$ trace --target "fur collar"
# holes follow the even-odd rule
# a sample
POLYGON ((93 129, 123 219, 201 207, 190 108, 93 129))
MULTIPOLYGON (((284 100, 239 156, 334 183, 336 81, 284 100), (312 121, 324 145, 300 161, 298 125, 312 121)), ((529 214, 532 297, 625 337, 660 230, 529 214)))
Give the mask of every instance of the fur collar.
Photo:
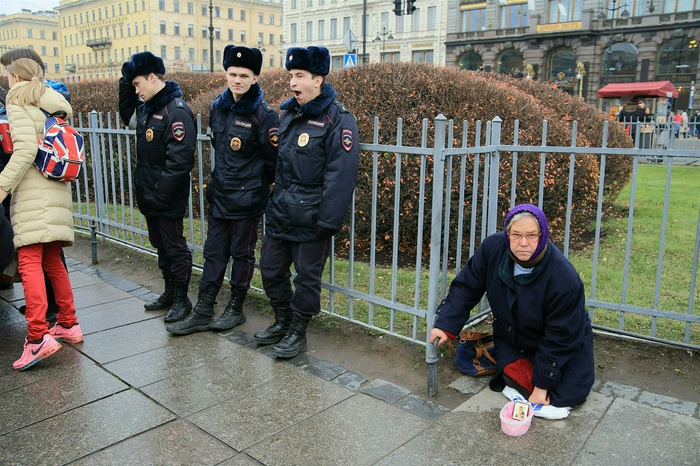
POLYGON ((295 110, 299 113, 310 115, 318 115, 336 99, 337 93, 329 83, 325 83, 322 91, 320 95, 311 101, 300 107, 295 98, 291 97, 280 105, 280 110, 295 110))
POLYGON ((263 98, 263 93, 261 88, 258 83, 254 83, 238 102, 234 101, 231 90, 227 88, 223 91, 221 95, 216 98, 212 104, 211 108, 215 110, 221 109, 224 110, 229 110, 233 113, 238 114, 252 114, 261 103, 263 98))
POLYGON ((150 114, 162 108, 175 98, 183 96, 179 84, 173 81, 166 81, 164 88, 156 94, 153 98, 146 102, 139 105, 139 110, 145 114, 150 114))

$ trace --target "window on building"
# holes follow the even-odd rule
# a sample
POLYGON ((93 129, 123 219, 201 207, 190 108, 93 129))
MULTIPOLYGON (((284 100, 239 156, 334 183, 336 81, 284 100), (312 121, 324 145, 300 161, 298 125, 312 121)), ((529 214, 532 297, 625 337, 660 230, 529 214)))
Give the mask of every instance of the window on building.
POLYGON ((195 61, 195 49, 193 48, 189 48, 188 51, 188 61, 193 62, 195 61))
POLYGON ((181 60, 181 48, 177 46, 174 49, 174 59, 177 60, 181 60))
POLYGON ((57 62, 54 66, 54 72, 56 73, 60 73, 60 66, 57 62))
POLYGON ((265 13, 262 12, 258 13, 258 22, 259 24, 263 24, 264 20, 264 14, 265 13))
POLYGON ((411 31, 418 31, 420 30, 421 10, 420 8, 417 8, 411 16, 411 31))
POLYGON ((271 55, 269 57, 269 65, 270 67, 274 67, 274 57, 275 56, 271 55))
POLYGON ((427 29, 429 30, 433 30, 437 29, 437 7, 435 6, 431 6, 427 8, 427 29))
POLYGON ((291 0, 291 3, 290 8, 293 10, 297 9, 297 0, 291 0))
POLYGON ((228 8, 227 11, 227 19, 231 20, 235 19, 233 17, 233 8, 228 8))
POLYGON ((167 46, 165 45, 161 45, 160 50, 160 57, 163 59, 167 59, 167 46))
POLYGON ((220 40, 221 38, 221 32, 220 28, 215 28, 214 33, 214 37, 216 40, 220 40))
POLYGON ((159 25, 161 34, 165 34, 166 32, 166 25, 165 21, 160 21, 159 25))
POLYGON ((195 36, 194 29, 194 25, 190 24, 188 26, 188 37, 193 37, 195 36))
POLYGON ((306 24, 306 40, 308 41, 312 41, 313 39, 313 22, 311 21, 307 21, 306 24))
POLYGON ((290 26, 290 39, 291 43, 295 43, 298 41, 297 38, 297 25, 296 23, 292 23, 290 26))
POLYGON ((215 62, 220 63, 222 62, 222 51, 220 50, 216 50, 215 53, 215 62))
POLYGON ((174 23, 174 34, 175 36, 179 36, 180 34, 180 23, 174 23))
MULTIPOLYGON (((513 49, 507 49, 498 56, 496 66, 496 72, 502 74, 516 76, 523 71, 524 65, 523 54, 519 50, 513 49)), ((574 65, 571 69, 575 69, 574 65)))
POLYGON ((135 31, 135 35, 139 36, 139 30, 138 23, 134 23, 135 31))
POLYGON ((208 49, 203 49, 202 54, 202 62, 205 63, 209 61, 208 58, 208 49))
POLYGON ((46 35, 45 30, 40 30, 40 39, 46 39, 46 35))
POLYGON ((483 62, 481 55, 473 51, 471 51, 464 54, 460 57, 458 62, 460 69, 469 70, 473 71, 482 70, 483 62))
POLYGON ((313 0, 306 0, 306 6, 309 7, 313 7, 313 0))
POLYGON ((500 6, 499 10, 500 20, 500 28, 503 29, 527 27, 529 19, 528 16, 528 7, 527 2, 515 3, 510 3, 500 6))
POLYGON ((240 34, 241 39, 241 43, 246 43, 247 39, 246 31, 244 30, 242 30, 240 34))
MULTIPOLYGON (((547 65, 548 70, 546 79, 550 81, 559 83, 564 81, 572 83, 575 79, 576 73, 576 69, 577 55, 571 48, 559 48, 550 53, 547 65), (564 73, 564 78, 563 80, 559 78, 559 73, 564 73)), ((570 87, 573 91, 573 86, 570 87)))
POLYGON ((58 35, 56 31, 52 31, 52 40, 56 41, 57 39, 58 41, 58 35))
POLYGON ((318 23, 318 30, 317 34, 318 40, 325 40, 325 20, 319 20, 318 23))
POLYGON ((27 38, 33 38, 33 30, 31 29, 27 29, 27 38))
POLYGON ((344 66, 343 61, 343 57, 341 56, 332 56, 331 59, 331 69, 333 70, 342 69, 344 66))
POLYGON ((165 11, 165 0, 159 0, 158 5, 160 11, 165 11))
MULTIPOLYGON (((128 3, 126 3, 126 14, 128 15, 130 12, 130 4, 128 3)), ((93 21, 95 20, 94 15, 94 11, 93 14, 93 21)))
POLYGON ((269 36, 269 43, 270 45, 274 45, 275 43, 275 38, 273 33, 270 33, 269 36))
POLYGON ((601 84, 603 85, 612 82, 632 82, 636 81, 638 60, 639 54, 636 46, 627 42, 618 42, 607 48, 602 55, 601 72, 601 84))
POLYGON ((101 20, 102 18, 102 11, 100 10, 98 10, 98 18, 96 19, 101 20))
POLYGON ((205 4, 201 4, 201 16, 208 16, 207 9, 207 5, 205 4))
POLYGON ((656 80, 670 80, 677 82, 689 83, 694 79, 695 73, 698 67, 698 39, 684 38, 671 39, 663 43, 659 49, 657 60, 656 80))
POLYGON ((142 28, 143 34, 147 34, 146 23, 146 21, 143 21, 142 26, 142 28))
POLYGON ((232 29, 228 29, 228 40, 229 42, 233 42, 234 40, 234 30, 232 29))
POLYGON ((431 64, 434 63, 434 52, 431 50, 416 51, 418 50, 412 52, 412 61, 420 63, 427 63, 431 64))
POLYGON ((343 36, 350 30, 351 26, 351 18, 349 17, 344 17, 343 20, 343 36))
POLYGON ((219 6, 215 6, 214 9, 214 17, 219 18, 221 17, 221 10, 219 6))
POLYGON ((240 19, 241 21, 245 21, 246 19, 246 10, 242 9, 241 11, 240 9, 240 19))
POLYGON ((269 23, 270 25, 274 25, 275 23, 275 15, 273 14, 269 14, 269 23))
POLYGON ((395 29, 394 27, 395 32, 400 33, 404 32, 404 16, 395 16, 395 29))
POLYGON ((187 5, 187 12, 189 15, 193 15, 194 13, 194 5, 192 2, 188 2, 187 5))
POLYGON ((46 46, 41 46, 40 51, 40 55, 45 56, 46 54, 46 46))
POLYGON ((330 20, 330 38, 333 39, 337 39, 338 37, 338 21, 335 17, 330 20))
POLYGON ((461 13, 460 32, 477 31, 486 29, 486 3, 482 4, 478 4, 473 8, 462 10, 461 13))
POLYGON ((173 5, 173 11, 179 14, 180 8, 179 0, 174 0, 173 5))
POLYGON ((581 20, 583 0, 548 0, 547 23, 557 23, 577 21, 581 20))
POLYGON ((131 37, 131 25, 129 24, 127 24, 127 37, 131 37))
POLYGON ((205 38, 204 39, 208 38, 207 26, 202 26, 201 29, 201 38, 205 38))

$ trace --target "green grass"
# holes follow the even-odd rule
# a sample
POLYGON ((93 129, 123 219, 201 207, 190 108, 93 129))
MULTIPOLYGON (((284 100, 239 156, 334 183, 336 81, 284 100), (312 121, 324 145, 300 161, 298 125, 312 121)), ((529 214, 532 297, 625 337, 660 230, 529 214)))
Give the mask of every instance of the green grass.
MULTIPOLYGON (((630 305, 655 308, 683 314, 687 312, 700 197, 697 193, 700 167, 673 166, 666 235, 657 306, 655 302, 656 278, 666 175, 666 165, 639 165, 636 194, 630 264, 625 302, 630 305)), ((569 258, 578 271, 586 287, 587 297, 606 302, 621 303, 623 296, 623 277, 627 229, 627 215, 631 192, 628 184, 615 203, 616 210, 626 213, 621 218, 607 217, 601 226, 602 231, 595 290, 595 296, 591 296, 592 289, 593 248, 572 252, 569 258)), ((340 317, 361 322, 368 326, 368 332, 379 333, 381 328, 412 339, 415 331, 420 341, 426 330, 425 320, 377 305, 372 306, 366 301, 339 293, 323 291, 321 307, 340 317)), ((414 269, 409 267, 396 270, 396 301, 410 306, 414 305, 416 275, 414 269)), ((680 342, 685 341, 686 324, 671 319, 657 318, 655 337, 680 342)), ((377 266, 374 275, 374 295, 388 300, 392 297, 392 271, 390 267, 377 266)), ((652 318, 626 312, 622 330, 652 336, 652 318)), ((355 260, 353 268, 354 289, 363 293, 370 293, 371 277, 369 264, 355 260)), ((593 310, 594 324, 617 329, 620 322, 620 312, 597 308, 593 310)), ((349 286, 349 261, 344 258, 335 258, 334 284, 344 287, 349 286)), ((150 247, 147 236, 133 238, 130 232, 111 227, 108 232, 113 237, 150 247)), ((194 219, 193 228, 195 237, 191 238, 189 220, 185 218, 185 229, 188 240, 195 244, 203 244, 200 219, 194 219)), ((122 217, 129 219, 132 213, 127 207, 109 205, 107 210, 109 219, 121 222, 122 217)), ((428 272, 423 269, 420 279, 419 308, 427 310, 428 272)), ((700 325, 692 325, 689 343, 700 346, 700 325)), ((259 274, 254 274, 253 286, 263 288, 259 274)), ((330 282, 331 267, 327 266, 324 272, 324 282, 330 282)), ((200 252, 195 254, 195 263, 200 265, 204 262, 200 252)), ((333 319, 328 318, 323 325, 334 326, 333 319)), ((700 294, 696 289, 694 301, 700 300, 700 294)), ((87 214, 87 206, 83 204, 81 213, 87 214)), ((90 204, 90 214, 94 216, 94 204, 90 204)), ((259 260, 260 240, 256 256, 259 260)), ((139 213, 135 210, 134 216, 137 220, 139 213)), ((451 270, 448 284, 455 270, 451 270)))
MULTIPOLYGON (((657 267, 659 259, 667 169, 666 165, 641 164, 638 169, 628 277, 625 300, 626 304, 670 311, 684 314, 688 312, 693 258, 700 200, 698 193, 700 169, 692 166, 672 166, 668 213, 657 299, 657 267)), ((622 303, 624 286, 623 282, 628 225, 628 213, 632 188, 627 185, 616 202, 616 207, 624 209, 625 215, 620 218, 605 218, 601 228, 602 234, 595 287, 595 299, 615 303, 622 303)), ((580 274, 591 298, 592 285, 593 247, 583 251, 572 253, 570 259, 580 274)), ((656 318, 656 337, 676 341, 684 341, 686 324, 672 319, 656 318)), ((652 335, 652 317, 625 313, 622 329, 631 332, 652 335)), ((618 328, 620 323, 620 314, 615 311, 594 309, 594 323, 607 327, 618 328)), ((700 345, 700 326, 693 324, 690 330, 690 344, 700 345)), ((696 288, 694 301, 698 302, 700 294, 696 288)))

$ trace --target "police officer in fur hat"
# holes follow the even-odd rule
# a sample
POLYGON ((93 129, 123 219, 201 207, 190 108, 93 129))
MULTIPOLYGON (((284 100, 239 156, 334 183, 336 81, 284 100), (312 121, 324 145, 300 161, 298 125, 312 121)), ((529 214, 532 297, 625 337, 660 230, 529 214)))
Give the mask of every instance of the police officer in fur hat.
POLYGON ((311 318, 320 312, 321 278, 333 235, 340 230, 356 184, 358 169, 358 131, 356 119, 345 106, 336 101, 337 93, 325 79, 329 71, 330 57, 328 48, 311 46, 307 48, 292 47, 286 51, 286 67, 293 96, 281 104, 282 111, 279 130, 279 147, 275 186, 267 206, 266 219, 266 232, 261 252, 260 265, 264 288, 275 313, 275 322, 265 330, 253 335, 258 344, 275 344, 272 353, 277 358, 290 358, 307 349, 306 328, 311 318), (290 281, 292 263, 296 272, 293 291, 290 281))
POLYGON ((165 67, 162 59, 149 52, 142 52, 133 55, 121 68, 122 76, 119 82, 119 110, 123 122, 136 130, 137 165, 134 175, 138 207, 146 219, 151 243, 157 250, 159 267, 165 280, 165 291, 156 299, 143 305, 148 310, 169 309, 164 321, 171 322, 182 320, 192 308, 187 292, 192 270, 192 257, 183 234, 183 220, 188 204, 190 189, 190 173, 193 167, 196 143, 195 116, 183 99, 178 83, 164 80, 165 67))
POLYGON ((228 330, 246 321, 242 308, 254 271, 258 227, 270 193, 270 186, 274 181, 277 156, 279 116, 264 99, 258 80, 262 63, 262 55, 259 49, 228 45, 224 49, 223 67, 226 72, 227 88, 212 103, 209 123, 215 155, 215 163, 206 192, 209 204, 207 237, 204 247, 204 267, 199 286, 199 298, 193 310, 184 320, 167 327, 168 332, 179 335, 208 330, 228 330), (222 315, 213 323, 214 305, 230 258, 233 259, 231 274, 231 298, 222 315))

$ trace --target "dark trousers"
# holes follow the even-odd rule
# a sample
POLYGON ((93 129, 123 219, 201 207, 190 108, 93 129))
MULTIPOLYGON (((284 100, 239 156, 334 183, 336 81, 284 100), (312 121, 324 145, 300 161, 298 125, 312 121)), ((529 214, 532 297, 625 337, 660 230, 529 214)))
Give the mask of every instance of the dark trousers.
POLYGON ((258 237, 257 232, 260 218, 233 220, 219 219, 209 215, 208 220, 207 236, 204 246, 203 254, 205 262, 199 288, 201 293, 217 294, 221 287, 227 266, 231 257, 233 260, 230 285, 248 289, 254 272, 255 258, 255 249, 258 237))
POLYGON ((322 275, 330 246, 331 237, 319 241, 302 243, 276 239, 266 235, 263 240, 260 262, 260 266, 264 289, 273 307, 283 307, 290 306, 295 311, 309 318, 320 312, 320 296, 322 275), (293 263, 297 275, 294 279, 294 292, 290 282, 291 274, 290 267, 293 263))
POLYGON ((191 277, 192 263, 192 256, 185 239, 183 229, 183 218, 176 219, 164 217, 146 217, 147 224, 149 232, 149 239, 152 245, 157 249, 158 259, 158 266, 162 272, 164 278, 172 278, 176 285, 188 285, 191 277))

